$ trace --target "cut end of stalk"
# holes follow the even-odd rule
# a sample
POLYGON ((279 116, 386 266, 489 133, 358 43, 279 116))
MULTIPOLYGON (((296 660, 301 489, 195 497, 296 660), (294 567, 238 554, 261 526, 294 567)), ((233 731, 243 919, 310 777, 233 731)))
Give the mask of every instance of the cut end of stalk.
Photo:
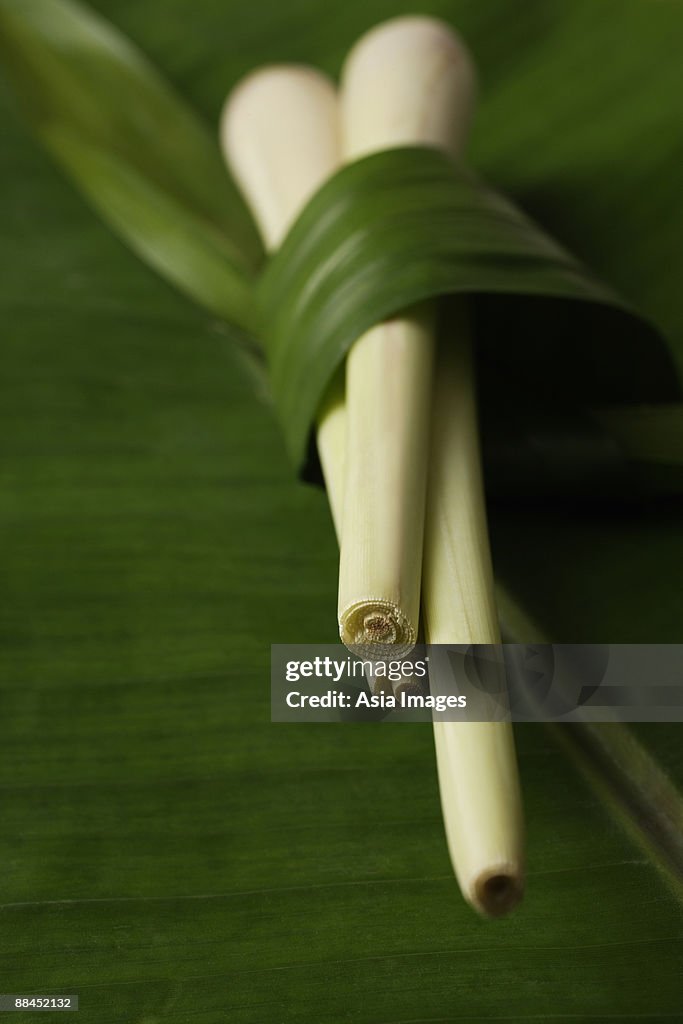
POLYGON ((405 678, 398 682, 393 684, 393 695, 397 698, 404 694, 408 697, 411 696, 426 696, 426 691, 425 686, 418 680, 414 680, 409 678, 405 678))
POLYGON ((340 637, 347 648, 360 657, 378 660, 403 657, 412 650, 416 642, 416 631, 407 617, 398 606, 390 602, 378 600, 366 600, 355 604, 341 613, 339 623, 340 637))
POLYGON ((509 864, 484 872, 475 880, 472 901, 476 909, 488 917, 495 918, 504 916, 516 907, 522 899, 524 890, 522 877, 509 864))

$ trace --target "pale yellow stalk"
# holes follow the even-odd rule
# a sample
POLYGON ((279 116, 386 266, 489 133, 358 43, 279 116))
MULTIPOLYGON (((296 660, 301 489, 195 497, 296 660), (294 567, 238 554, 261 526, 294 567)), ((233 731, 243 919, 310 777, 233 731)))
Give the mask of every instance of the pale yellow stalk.
MULTIPOLYGON (((345 497, 340 562, 338 614, 341 638, 346 645, 366 657, 395 657, 408 652, 416 642, 419 616, 424 514, 433 370, 435 309, 427 302, 371 329, 353 344, 346 362, 347 449, 345 497)), ((385 148, 418 144, 439 147, 453 154, 459 153, 469 120, 474 90, 472 64, 464 47, 448 26, 431 18, 411 17, 393 19, 368 32, 353 48, 343 68, 340 95, 343 159, 348 161, 385 148)))
POLYGON ((338 168, 340 160, 337 95, 332 81, 316 69, 300 65, 273 65, 261 68, 245 77, 228 96, 221 115, 220 140, 223 154, 254 216, 267 249, 272 251, 278 248, 289 228, 307 201, 328 177, 338 168))
MULTIPOLYGON (((299 65, 274 65, 264 67, 247 76, 228 96, 221 119, 220 141, 225 158, 247 201, 269 252, 277 249, 291 225, 307 201, 340 164, 340 149, 337 94, 332 81, 315 69, 299 65)), ((334 380, 317 416, 317 444, 336 530, 339 537, 343 510, 342 497, 344 463, 338 459, 345 446, 346 418, 343 411, 344 395, 343 376, 334 380)))
MULTIPOLYGON (((454 336, 445 338, 438 354, 426 520, 423 577, 423 612, 427 644, 496 644, 501 642, 495 604, 479 450, 473 366, 466 320, 466 310, 463 302, 454 336)), ((449 851, 463 895, 477 910, 494 917, 505 913, 521 899, 524 882, 524 843, 522 810, 512 726, 505 722, 433 722, 443 816, 449 851)))

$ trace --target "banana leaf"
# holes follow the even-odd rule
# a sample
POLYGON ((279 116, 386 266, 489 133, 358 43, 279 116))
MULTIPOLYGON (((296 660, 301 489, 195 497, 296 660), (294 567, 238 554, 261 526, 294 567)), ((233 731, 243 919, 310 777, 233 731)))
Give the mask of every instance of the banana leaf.
MULTIPOLYGON (((369 726, 272 726, 267 682, 270 643, 310 637, 333 641, 337 554, 324 494, 294 481, 272 408, 237 346, 244 338, 215 307, 191 303, 132 256, 97 219, 37 146, 5 93, 1 155, 3 347, 0 510, 4 536, 0 660, 2 790, 0 992, 78 992, 85 1019, 99 1022, 454 1021, 549 1019, 676 1021, 681 1013, 680 866, 632 793, 607 779, 637 778, 641 754, 606 763, 592 749, 531 725, 517 731, 529 833, 528 896, 516 915, 492 925, 473 917, 454 887, 442 834, 430 735, 421 726, 374 730, 369 726)), ((683 103, 678 45, 683 6, 674 1, 452 2, 416 4, 459 25, 478 58, 482 81, 481 110, 472 147, 472 163, 660 327, 683 366, 678 139, 683 103)), ((683 599, 676 567, 683 563, 680 507, 673 502, 550 504, 527 499, 493 503, 491 527, 497 576, 510 597, 514 636, 596 642, 679 642, 683 599)), ((175 0, 102 1, 92 5, 137 42, 210 126, 229 87, 253 65, 272 59, 307 60, 334 71, 359 32, 403 6, 371 0, 334 9, 305 0, 284 4, 175 0)), ((683 777, 679 727, 640 727, 638 740, 674 783, 683 777)), ((648 778, 645 808, 656 809, 663 789, 648 778)))

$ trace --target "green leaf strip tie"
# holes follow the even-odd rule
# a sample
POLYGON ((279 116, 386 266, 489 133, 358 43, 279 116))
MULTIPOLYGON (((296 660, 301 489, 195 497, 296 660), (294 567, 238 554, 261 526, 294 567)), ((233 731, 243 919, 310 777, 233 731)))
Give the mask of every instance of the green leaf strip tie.
POLYGON ((265 269, 258 288, 260 329, 267 351, 273 393, 292 460, 301 468, 311 427, 329 382, 353 341, 376 323, 421 300, 461 293, 476 294, 477 343, 484 411, 488 405, 566 407, 675 400, 680 393, 673 361, 657 331, 510 203, 438 151, 418 146, 377 153, 347 166, 326 183, 310 201, 265 269))

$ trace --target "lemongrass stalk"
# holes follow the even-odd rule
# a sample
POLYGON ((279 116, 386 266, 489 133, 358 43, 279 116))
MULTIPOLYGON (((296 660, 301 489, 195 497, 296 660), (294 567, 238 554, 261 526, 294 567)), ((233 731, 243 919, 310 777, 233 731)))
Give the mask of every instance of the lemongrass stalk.
MULTIPOLYGON (((338 543, 341 545, 347 441, 347 418, 345 396, 344 373, 340 372, 336 376, 325 397, 318 415, 317 438, 317 446, 324 477, 327 494, 338 543)), ((395 689, 386 677, 379 676, 368 666, 365 670, 365 676, 370 692, 374 695, 394 695, 395 689)))
MULTIPOLYGON (((417 639, 434 351, 434 306, 426 302, 372 329, 355 342, 347 358, 346 391, 348 441, 340 568, 338 613, 341 638, 345 644, 365 657, 397 657, 410 651, 417 639)), ((470 117, 474 88, 473 66, 462 43, 446 25, 429 17, 405 17, 389 21, 370 31, 353 48, 343 68, 340 101, 343 159, 351 160, 388 147, 422 144, 441 148, 455 155, 460 151, 470 117)))
MULTIPOLYGON (((445 338, 438 354, 424 548, 423 609, 427 644, 495 644, 501 641, 494 598, 478 436, 473 365, 464 301, 457 309, 459 321, 452 337, 445 338)), ((524 881, 524 843, 522 810, 512 726, 505 722, 433 722, 443 817, 449 851, 462 894, 478 911, 497 917, 512 909, 522 896, 524 881)))
POLYGON ((304 65, 272 65, 261 68, 245 77, 227 97, 221 116, 220 139, 223 154, 254 216, 267 249, 271 251, 277 249, 294 220, 309 198, 340 165, 337 97, 334 85, 323 73, 304 65))
MULTIPOLYGON (((228 97, 222 113, 220 136, 224 156, 242 191, 261 232, 266 249, 272 251, 278 248, 289 228, 307 201, 340 164, 339 120, 336 89, 329 79, 315 69, 299 65, 274 65, 261 68, 241 81, 228 97)), ((343 511, 344 455, 346 449, 343 376, 337 376, 330 388, 317 416, 317 444, 336 532, 340 538, 343 511)))

